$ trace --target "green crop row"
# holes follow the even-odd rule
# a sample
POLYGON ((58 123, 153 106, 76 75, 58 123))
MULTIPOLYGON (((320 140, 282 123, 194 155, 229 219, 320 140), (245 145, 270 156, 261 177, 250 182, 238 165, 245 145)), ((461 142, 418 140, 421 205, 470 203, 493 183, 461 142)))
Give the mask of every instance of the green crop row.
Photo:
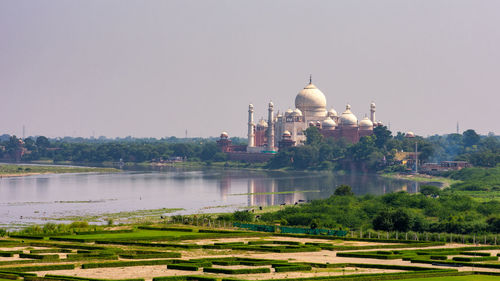
POLYGON ((94 263, 90 263, 82 264, 82 269, 96 268, 113 267, 124 267, 133 266, 154 265, 165 265, 173 263, 173 261, 171 260, 143 260, 139 261, 126 261, 108 262, 94 263))
POLYGON ((270 268, 267 267, 263 268, 251 268, 235 269, 221 268, 205 267, 207 268, 203 268, 203 272, 217 273, 226 274, 244 274, 263 273, 270 273, 270 268))

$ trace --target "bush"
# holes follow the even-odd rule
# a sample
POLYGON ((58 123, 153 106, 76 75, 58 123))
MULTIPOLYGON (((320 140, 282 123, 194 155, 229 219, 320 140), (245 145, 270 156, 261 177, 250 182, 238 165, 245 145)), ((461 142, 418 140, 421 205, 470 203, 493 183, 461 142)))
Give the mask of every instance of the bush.
POLYGON ((233 214, 234 220, 241 222, 252 222, 254 218, 254 215, 248 211, 235 211, 233 214))
POLYGON ((177 264, 169 264, 167 265, 167 269, 185 270, 190 271, 198 271, 199 269, 200 268, 196 265, 191 264, 187 263, 181 263, 177 264))

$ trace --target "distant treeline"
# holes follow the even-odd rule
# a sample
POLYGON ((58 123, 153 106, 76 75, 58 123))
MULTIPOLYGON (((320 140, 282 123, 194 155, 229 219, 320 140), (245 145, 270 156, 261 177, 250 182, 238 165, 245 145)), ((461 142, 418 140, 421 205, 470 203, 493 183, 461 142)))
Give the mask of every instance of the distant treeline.
POLYGON ((288 167, 298 169, 317 169, 321 170, 338 169, 349 169, 354 166, 357 170, 375 170, 386 169, 394 171, 401 171, 406 169, 399 165, 398 152, 415 152, 415 143, 418 143, 419 160, 421 163, 428 162, 435 162, 447 160, 460 160, 469 161, 473 166, 494 167, 500 162, 500 139, 496 136, 480 136, 473 130, 468 130, 461 134, 450 134, 441 136, 437 135, 425 138, 421 137, 407 138, 404 133, 398 132, 395 136, 384 126, 374 128, 374 135, 363 137, 357 144, 351 144, 345 141, 340 141, 329 138, 324 139, 316 127, 310 127, 305 131, 307 139, 305 146, 292 147, 281 151, 270 161, 269 166, 273 168, 279 168, 288 167))
MULTIPOLYGON (((473 130, 468 130, 461 134, 451 134, 439 136, 406 138, 404 134, 399 132, 394 136, 386 127, 375 127, 373 136, 363 137, 357 144, 351 144, 345 141, 322 137, 316 127, 306 129, 307 140, 305 145, 282 150, 267 163, 269 168, 315 169, 324 170, 349 169, 357 166, 370 171, 384 169, 397 171, 404 169, 398 162, 397 156, 401 151, 414 152, 416 141, 418 143, 419 159, 423 162, 451 160, 465 160, 475 166, 494 167, 500 162, 500 141, 498 136, 480 136, 473 130)), ((198 138, 183 139, 173 137, 161 139, 149 138, 137 139, 133 138, 111 139, 102 138, 94 139, 74 138, 50 139, 43 136, 29 137, 22 140, 14 136, 1 135, 0 140, 0 159, 15 161, 49 160, 88 163, 117 162, 139 162, 164 160, 179 157, 192 161, 217 162, 226 161, 227 157, 217 149, 215 138, 206 139, 198 138)), ((233 144, 245 144, 246 140, 242 138, 231 138, 233 144)))

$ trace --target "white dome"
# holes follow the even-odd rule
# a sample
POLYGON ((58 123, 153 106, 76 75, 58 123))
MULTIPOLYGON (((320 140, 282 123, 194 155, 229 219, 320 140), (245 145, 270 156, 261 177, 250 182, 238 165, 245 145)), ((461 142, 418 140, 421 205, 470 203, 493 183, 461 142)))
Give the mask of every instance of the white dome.
POLYGON ((297 108, 293 110, 292 116, 303 116, 302 111, 297 108))
POLYGON ((350 111, 351 106, 348 104, 346 107, 346 111, 344 111, 340 117, 340 124, 343 126, 357 126, 357 122, 358 120, 356 116, 350 111))
POLYGON ((415 137, 415 134, 412 132, 410 131, 406 133, 405 137, 407 137, 411 138, 415 137))
POLYGON ((294 112, 293 111, 291 108, 289 108, 285 111, 285 115, 288 115, 294 112))
POLYGON ((364 117, 359 123, 360 130, 361 129, 368 130, 372 130, 373 128, 373 123, 368 117, 364 117))
POLYGON ((263 119, 261 119, 258 124, 258 126, 263 127, 268 127, 268 123, 263 119))
POLYGON ((338 116, 337 112, 332 108, 329 110, 328 111, 327 115, 331 117, 335 117, 338 116))
POLYGON ((327 117, 322 123, 322 128, 328 130, 334 130, 337 125, 334 120, 329 117, 327 117))
POLYGON ((283 134, 283 136, 291 136, 291 133, 287 130, 285 130, 283 134))
POLYGON ((223 131, 220 136, 220 138, 228 138, 228 133, 224 131, 223 131))
POLYGON ((314 85, 310 82, 304 89, 300 91, 296 97, 295 102, 295 106, 304 112, 307 111, 311 111, 323 115, 326 111, 326 98, 324 94, 314 85))

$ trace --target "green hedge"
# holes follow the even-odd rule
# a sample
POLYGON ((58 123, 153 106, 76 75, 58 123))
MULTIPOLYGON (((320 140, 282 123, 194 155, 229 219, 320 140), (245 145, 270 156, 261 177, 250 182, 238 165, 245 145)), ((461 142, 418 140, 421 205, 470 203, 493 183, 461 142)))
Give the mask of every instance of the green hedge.
POLYGON ((189 281, 193 280, 200 281, 220 281, 220 278, 215 277, 201 276, 193 276, 185 275, 181 275, 179 276, 173 276, 159 277, 155 277, 151 280, 156 281, 189 281))
POLYGON ((167 269, 183 270, 192 271, 198 271, 199 269, 199 267, 198 266, 194 264, 184 263, 180 263, 176 264, 169 264, 167 265, 167 269))
POLYGON ((141 229, 150 230, 171 231, 175 231, 188 232, 195 232, 195 230, 194 228, 190 228, 172 227, 162 227, 144 226, 140 226, 137 228, 141 229))
POLYGON ((51 261, 55 260, 59 260, 59 255, 55 254, 56 255, 47 255, 29 254, 22 253, 18 255, 20 256, 18 257, 22 258, 26 258, 42 260, 47 261, 51 260, 51 261))
POLYGON ((5 268, 1 268, 2 271, 20 272, 41 271, 59 270, 74 269, 76 265, 72 264, 54 264, 56 265, 51 265, 31 266, 15 267, 5 268))
POLYGON ((491 256, 491 253, 483 252, 459 252, 460 255, 475 256, 491 256))
POLYGON ((447 260, 447 256, 435 255, 431 255, 430 258, 432 260, 447 260))
POLYGON ((453 265, 470 266, 488 268, 500 268, 500 264, 477 263, 466 262, 452 261, 448 260, 444 261, 437 261, 421 259, 413 259, 409 262, 414 263, 422 263, 431 264, 448 265, 455 266, 453 265))
POLYGON ((15 280, 19 278, 19 276, 14 274, 6 273, 0 273, 0 278, 2 279, 6 279, 15 280))
POLYGON ((180 258, 182 254, 175 252, 162 252, 160 253, 140 254, 120 254, 119 256, 120 258, 129 259, 143 259, 162 258, 180 258))
POLYGON ((233 269, 221 268, 205 267, 207 268, 203 268, 203 272, 217 273, 226 274, 244 274, 263 273, 270 273, 270 268, 264 267, 266 268, 253 268, 233 269))
POLYGON ((94 263, 90 263, 82 264, 82 269, 96 268, 115 267, 141 266, 146 265, 165 265, 173 263, 173 260, 144 260, 140 261, 124 261, 110 262, 94 263))
POLYGON ((479 257, 453 257, 453 260, 456 261, 461 261, 470 262, 481 261, 498 260, 498 257, 496 256, 483 256, 479 257))
POLYGON ((80 277, 73 276, 55 275, 48 274, 43 277, 35 277, 37 276, 27 278, 26 277, 24 281, 81 281, 79 280, 88 281, 144 281, 144 279, 143 278, 123 279, 107 279, 80 277))
POLYGON ((43 240, 44 238, 44 236, 42 235, 20 235, 12 234, 8 236, 12 238, 28 239, 43 240))
POLYGON ((52 249, 36 249, 30 250, 31 255, 32 254, 49 253, 70 253, 73 251, 69 249, 62 249, 54 248, 52 249))
POLYGON ((96 240, 95 243, 100 244, 107 244, 126 245, 135 246, 156 247, 169 247, 173 248, 194 249, 198 249, 203 247, 201 245, 193 244, 186 244, 164 243, 156 243, 146 242, 124 241, 116 241, 100 240, 96 240))
POLYGON ((1 268, 0 271, 0 273, 16 275, 21 277, 30 276, 37 276, 37 274, 35 273, 18 272, 9 271, 5 271, 4 268, 1 268))
POLYGON ((275 272, 285 272, 302 271, 309 271, 313 268, 309 265, 294 265, 292 266, 281 266, 275 267, 275 272))
POLYGON ((363 258, 382 259, 401 259, 403 255, 394 255, 396 254, 388 255, 380 255, 375 253, 351 252, 339 252, 335 255, 338 257, 350 257, 363 258))

